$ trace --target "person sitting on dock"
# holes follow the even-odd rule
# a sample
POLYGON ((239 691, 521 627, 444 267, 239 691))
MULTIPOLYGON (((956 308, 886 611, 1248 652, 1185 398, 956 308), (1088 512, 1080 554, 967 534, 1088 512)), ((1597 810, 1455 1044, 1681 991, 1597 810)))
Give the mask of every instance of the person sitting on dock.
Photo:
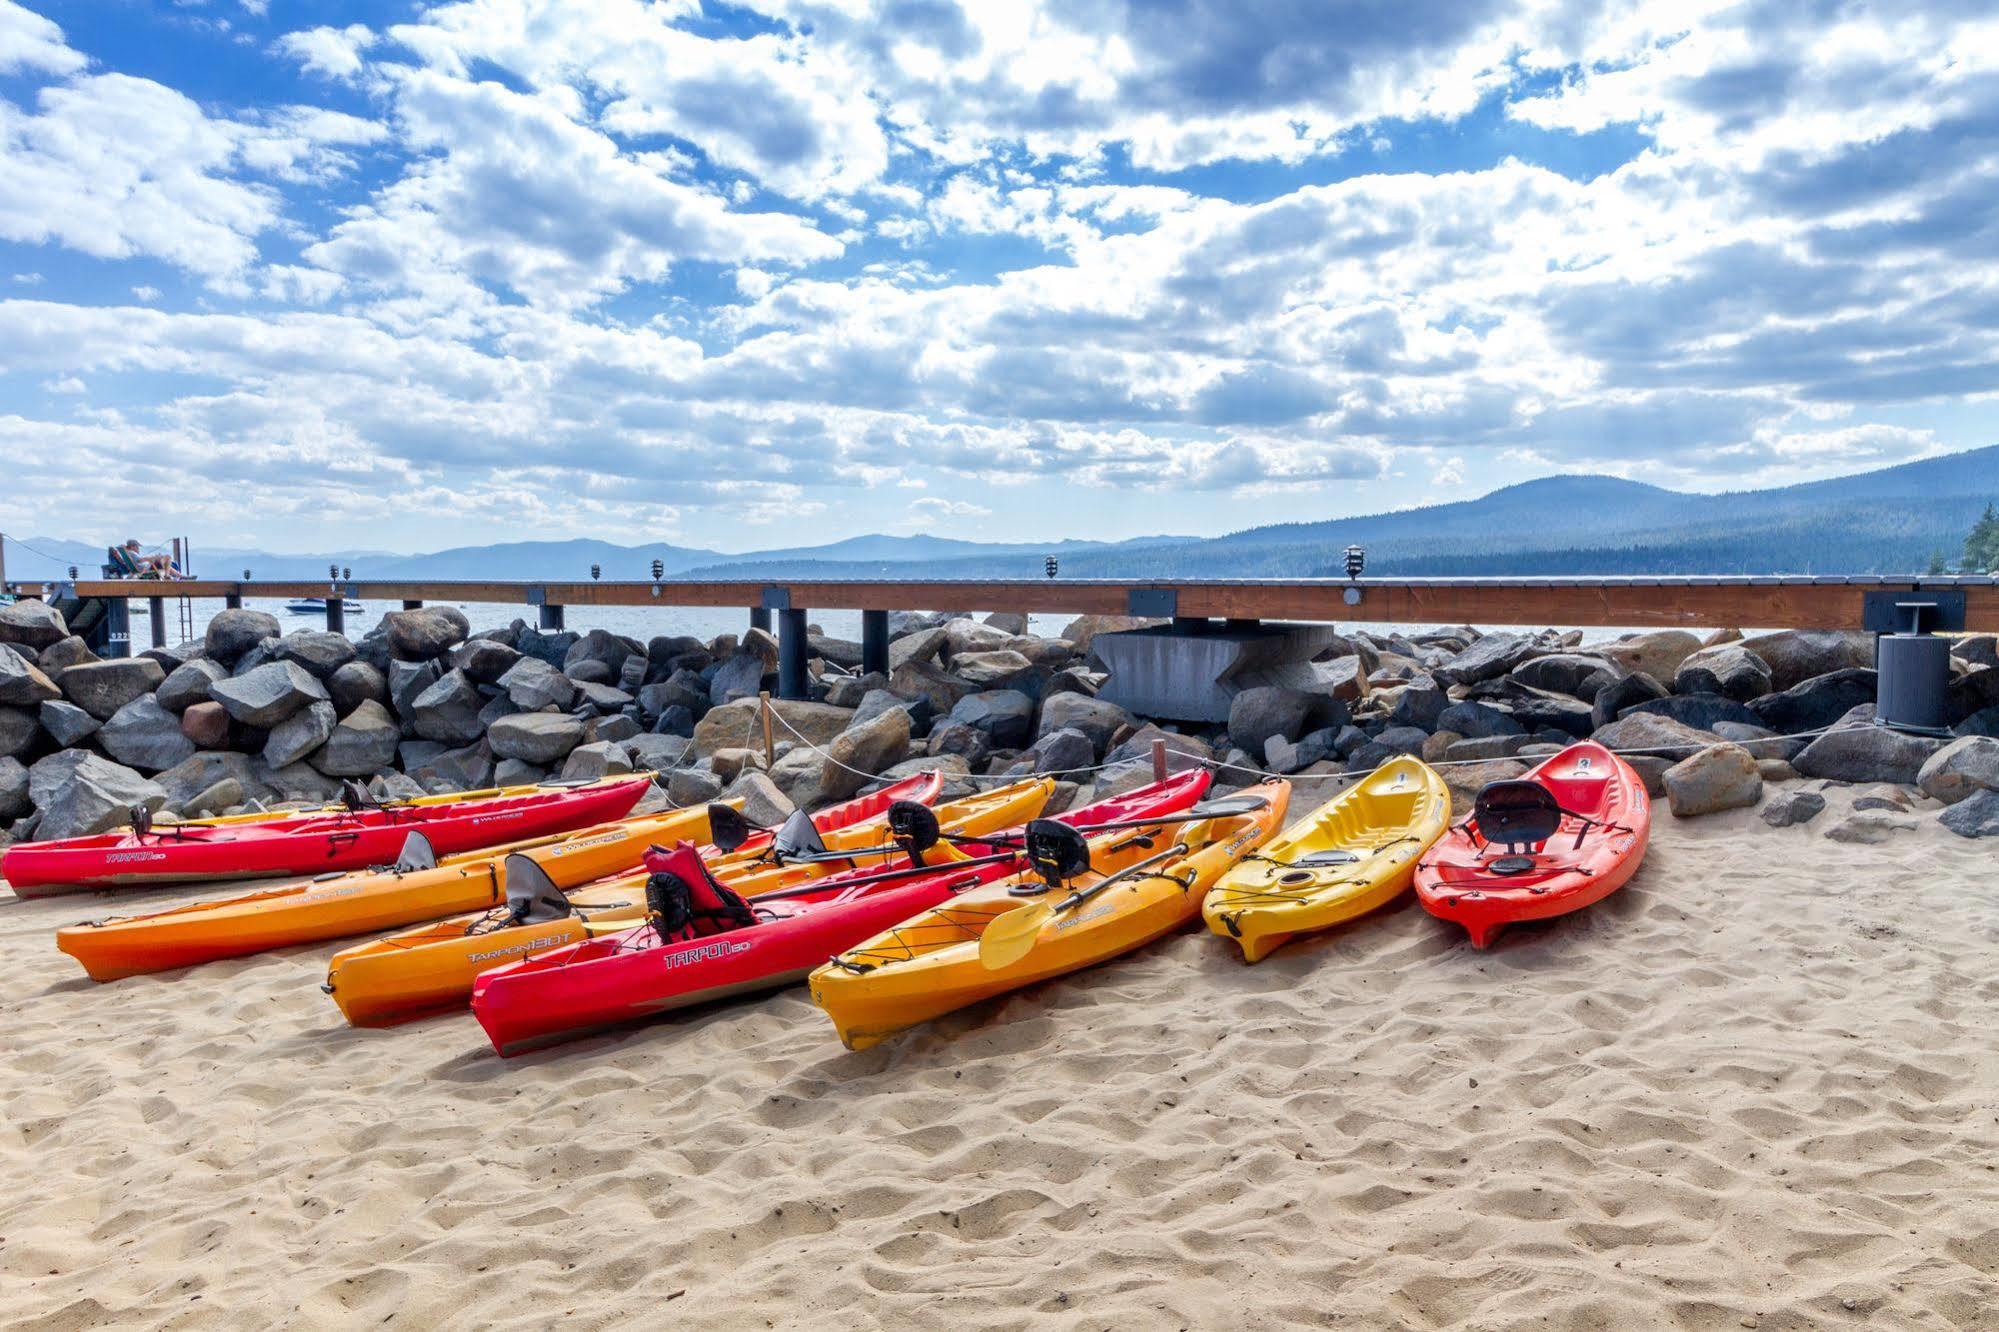
POLYGON ((110 560, 108 570, 111 576, 144 579, 178 579, 186 577, 174 564, 171 556, 166 554, 143 554, 138 539, 129 539, 121 546, 109 548, 110 560))

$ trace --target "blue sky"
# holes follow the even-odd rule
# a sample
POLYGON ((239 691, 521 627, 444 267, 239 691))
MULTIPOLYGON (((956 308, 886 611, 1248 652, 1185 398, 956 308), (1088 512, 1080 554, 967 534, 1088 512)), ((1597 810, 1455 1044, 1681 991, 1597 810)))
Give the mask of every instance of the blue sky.
POLYGON ((1587 470, 1709 491, 1776 484, 1999 442, 1999 21, 1989 4, 1619 3, 1614 0, 1065 0, 790 0, 296 4, 281 0, 0 4, 0 528, 18 535, 192 537, 201 545, 403 550, 576 534, 742 549, 914 530, 999 540, 1201 533, 1463 498, 1524 477, 1587 470))

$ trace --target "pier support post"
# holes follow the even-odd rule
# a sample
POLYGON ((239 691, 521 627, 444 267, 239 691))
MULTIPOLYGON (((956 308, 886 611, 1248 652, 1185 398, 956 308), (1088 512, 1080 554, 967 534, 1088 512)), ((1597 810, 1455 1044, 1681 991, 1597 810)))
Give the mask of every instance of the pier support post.
POLYGON ((803 700, 809 697, 806 666, 807 654, 807 612, 801 608, 779 610, 779 627, 778 698, 786 700, 803 700))
POLYGON ((887 674, 889 670, 889 643, 888 612, 884 610, 863 610, 862 615, 862 672, 887 674))
POLYGON ((544 632, 562 631, 566 625, 563 605, 544 602, 539 606, 538 628, 544 632))
POLYGON ((335 587, 326 599, 325 606, 326 627, 329 632, 341 634, 345 634, 345 594, 343 589, 335 587))
POLYGON ((772 628, 772 614, 770 608, 759 606, 750 609, 750 624, 752 629, 760 629, 768 633, 772 628))
POLYGON ((165 597, 155 596, 148 599, 150 625, 149 630, 152 648, 164 648, 166 644, 165 597))
POLYGON ((224 594, 225 609, 242 609, 242 595, 240 591, 235 591, 224 594))
POLYGON ((129 623, 130 617, 129 602, 123 597, 114 597, 108 600, 104 618, 106 655, 111 658, 126 658, 131 656, 129 623))

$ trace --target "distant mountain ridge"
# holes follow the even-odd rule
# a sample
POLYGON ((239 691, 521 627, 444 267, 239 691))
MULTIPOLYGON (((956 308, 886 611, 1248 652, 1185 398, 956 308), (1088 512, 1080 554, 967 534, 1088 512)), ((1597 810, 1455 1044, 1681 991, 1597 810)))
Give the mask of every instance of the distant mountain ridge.
POLYGON ((1765 490, 1709 494, 1685 493, 1605 476, 1555 475, 1504 487, 1477 499, 1373 515, 1256 527, 1209 540, 1154 548, 1142 575, 1097 555, 1064 562, 1064 572, 1079 576, 1231 577, 1336 575, 1347 544, 1364 546, 1369 573, 1417 577, 1479 575, 1908 573, 1922 570, 1934 553, 1953 559, 1985 505, 1999 502, 1999 445, 1836 478, 1765 490))
MULTIPOLYGON (((857 578, 941 562, 1022 560, 1031 563, 1037 577, 1047 554, 1066 559, 1079 552, 1106 552, 1193 540, 1183 536, 1146 537, 1117 542, 1070 539, 1049 543, 993 543, 924 535, 902 536, 870 534, 812 547, 731 553, 660 543, 626 546, 594 539, 513 542, 452 548, 419 555, 374 551, 344 551, 327 554, 287 555, 233 548, 195 549, 194 571, 209 577, 235 578, 247 570, 257 579, 320 580, 336 565, 363 579, 511 580, 576 580, 585 578, 594 564, 608 580, 648 579, 652 560, 659 560, 666 578, 756 578, 770 570, 837 565, 872 571, 857 578)), ((75 565, 83 577, 98 577, 106 547, 48 536, 6 540, 6 573, 11 581, 48 581, 66 578, 68 565, 75 565)))
MULTIPOLYGON (((1686 493, 1603 475, 1560 475, 1521 482, 1473 499, 1377 514, 1267 524, 1208 539, 1166 536, 1124 540, 991 543, 936 536, 868 534, 817 546, 732 553, 657 543, 629 547, 591 539, 511 542, 404 556, 365 551, 283 556, 234 549, 196 550, 196 570, 216 577, 322 578, 330 563, 353 568, 356 578, 532 580, 584 578, 595 563, 607 579, 642 579, 656 558, 669 579, 1040 578, 1047 555, 1058 557, 1061 576, 1114 578, 1327 576, 1339 574, 1346 545, 1364 546, 1369 574, 1407 576, 1644 574, 1910 573, 1922 570, 1934 552, 1953 559, 1985 505, 1999 502, 1999 445, 1830 479, 1771 489, 1713 494, 1686 493)), ((7 543, 7 577, 18 581, 60 578, 71 561, 94 575, 104 552, 84 543, 38 537, 7 543)))

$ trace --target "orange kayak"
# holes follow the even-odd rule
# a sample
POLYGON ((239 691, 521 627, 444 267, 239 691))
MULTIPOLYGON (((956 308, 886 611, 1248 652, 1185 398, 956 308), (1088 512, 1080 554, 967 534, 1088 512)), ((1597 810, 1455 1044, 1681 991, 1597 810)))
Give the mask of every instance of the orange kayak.
POLYGON ((505 902, 508 859, 518 855, 538 866, 558 886, 578 886, 637 865, 652 844, 709 840, 708 806, 625 819, 581 830, 443 858, 433 866, 408 866, 341 873, 143 915, 115 917, 58 929, 57 948, 79 961, 94 980, 105 981, 283 947, 393 928, 505 902))
MULTIPOLYGON (((477 978, 484 971, 548 949, 631 928, 644 915, 646 873, 640 872, 585 886, 567 896, 575 910, 558 919, 511 925, 503 908, 468 914, 349 947, 332 958, 325 987, 352 1026, 384 1026, 466 1006, 477 978)), ((848 835, 824 835, 828 845, 839 839, 870 854, 834 860, 772 867, 736 857, 712 860, 712 873, 740 894, 767 893, 881 865, 902 850, 880 850, 888 841, 885 811, 849 828, 867 834, 865 842, 848 835)), ((975 838, 1017 826, 1038 815, 1054 790, 1052 778, 1020 782, 936 807, 939 830, 950 837, 975 838)), ((954 855, 946 845, 931 858, 947 863, 954 855)))

